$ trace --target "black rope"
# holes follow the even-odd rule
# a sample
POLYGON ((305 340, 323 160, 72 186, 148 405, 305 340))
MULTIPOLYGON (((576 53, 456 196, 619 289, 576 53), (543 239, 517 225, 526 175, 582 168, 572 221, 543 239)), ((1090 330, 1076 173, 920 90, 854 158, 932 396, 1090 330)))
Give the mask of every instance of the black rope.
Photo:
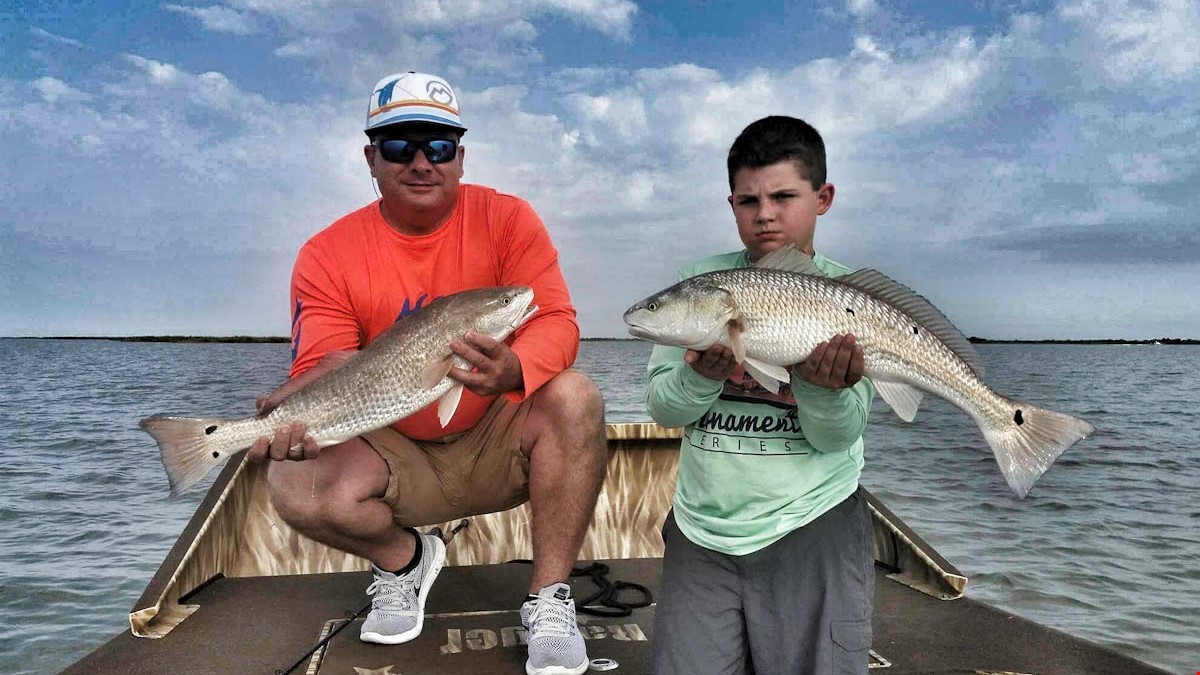
MULTIPOLYGON (((649 606, 653 601, 653 596, 647 587, 632 582, 620 581, 610 581, 607 577, 610 570, 608 564, 594 562, 589 565, 572 567, 569 577, 588 576, 600 590, 589 596, 575 599, 577 612, 594 616, 607 617, 622 617, 631 615, 633 609, 649 606), (622 601, 620 595, 622 591, 631 591, 640 595, 639 599, 622 601)), ((532 560, 519 559, 508 561, 513 563, 532 564, 532 560)))
POLYGON ((351 624, 368 609, 371 607, 372 601, 368 601, 365 605, 352 615, 347 613, 345 621, 330 632, 330 634, 321 640, 306 653, 299 658, 298 660, 285 670, 275 670, 275 675, 287 675, 292 672, 312 657, 312 655, 325 646, 342 630, 351 624))
MULTIPOLYGON (((612 582, 607 578, 610 568, 605 563, 594 562, 584 567, 572 567, 569 577, 588 576, 600 590, 582 599, 575 599, 577 612, 600 617, 628 617, 634 609, 649 606, 654 600, 648 587, 631 582, 620 581, 612 582), (632 591, 639 595, 640 599, 621 601, 620 596, 622 591, 632 591)), ((352 623, 372 606, 370 599, 358 610, 352 614, 347 613, 344 621, 318 642, 287 669, 274 670, 275 675, 288 675, 309 660, 318 651, 327 645, 335 636, 352 623)), ((451 539, 460 531, 469 525, 469 521, 463 518, 448 534, 442 532, 440 528, 434 528, 428 532, 446 540, 451 539)), ((533 564, 531 560, 512 560, 513 563, 533 564)))
MULTIPOLYGON (((330 632, 331 633, 317 643, 286 670, 275 669, 275 675, 288 675, 301 665, 319 650, 329 643, 337 634, 352 623, 372 606, 373 599, 368 601, 360 609, 352 614, 347 613, 345 621, 330 632)), ((427 534, 435 535, 447 542, 453 538, 456 534, 469 525, 468 519, 463 519, 447 534, 443 533, 440 527, 434 527, 427 534)))

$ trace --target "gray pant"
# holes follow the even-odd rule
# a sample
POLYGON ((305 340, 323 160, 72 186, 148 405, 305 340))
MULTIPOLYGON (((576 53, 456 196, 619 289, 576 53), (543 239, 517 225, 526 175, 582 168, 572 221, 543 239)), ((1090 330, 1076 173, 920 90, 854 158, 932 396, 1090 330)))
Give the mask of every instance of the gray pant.
POLYGON ((654 675, 867 675, 874 582, 873 538, 865 499, 860 490, 803 528, 798 528, 765 549, 743 556, 732 556, 700 547, 683 536, 669 512, 663 530, 665 553, 654 628, 654 675))

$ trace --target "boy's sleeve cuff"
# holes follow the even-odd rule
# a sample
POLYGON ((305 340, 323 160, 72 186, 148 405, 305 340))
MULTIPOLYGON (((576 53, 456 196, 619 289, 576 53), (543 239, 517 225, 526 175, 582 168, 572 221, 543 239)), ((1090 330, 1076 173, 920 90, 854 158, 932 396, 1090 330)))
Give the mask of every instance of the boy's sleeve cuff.
POLYGON ((680 381, 682 390, 690 395, 707 398, 719 393, 724 386, 724 382, 712 379, 698 373, 689 365, 685 363, 681 368, 680 381))
POLYGON ((853 386, 842 389, 830 389, 813 384, 795 375, 791 381, 793 396, 798 399, 802 397, 811 402, 835 402, 852 395, 853 386))

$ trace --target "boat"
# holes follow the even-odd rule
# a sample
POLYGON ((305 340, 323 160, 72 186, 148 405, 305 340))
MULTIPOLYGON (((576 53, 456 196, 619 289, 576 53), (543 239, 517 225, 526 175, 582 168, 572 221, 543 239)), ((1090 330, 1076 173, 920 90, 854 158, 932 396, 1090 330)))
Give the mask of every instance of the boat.
MULTIPOLYGON (((246 462, 243 452, 225 465, 129 614, 129 627, 61 672, 68 675, 105 673, 140 674, 489 675, 524 673, 525 639, 518 612, 530 575, 529 505, 431 527, 448 542, 447 565, 428 597, 423 634, 403 645, 364 644, 358 640, 359 627, 368 610, 369 562, 302 537, 282 521, 268 500, 264 465, 246 462)), ((967 597, 967 578, 875 497, 867 493, 874 531, 876 581, 870 670, 881 675, 922 674, 1028 675, 1159 674, 1166 671, 967 597)), ((607 424, 611 457, 595 514, 570 581, 593 670, 628 675, 649 674, 662 546, 660 531, 673 494, 681 431, 647 423, 607 424)))

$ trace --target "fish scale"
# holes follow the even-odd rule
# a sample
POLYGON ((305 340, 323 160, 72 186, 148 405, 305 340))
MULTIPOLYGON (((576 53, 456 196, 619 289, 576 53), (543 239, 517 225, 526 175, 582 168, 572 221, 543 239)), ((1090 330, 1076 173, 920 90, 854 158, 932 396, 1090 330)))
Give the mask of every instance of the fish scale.
MULTIPOLYGON (((766 362, 786 367, 804 361, 816 346, 834 335, 852 333, 863 347, 868 376, 878 379, 894 379, 901 376, 914 377, 925 371, 925 380, 931 387, 943 382, 974 381, 975 388, 983 385, 961 359, 912 319, 898 310, 844 284, 838 284, 827 278, 759 268, 741 268, 712 274, 713 279, 730 290, 737 305, 747 318, 744 342, 748 353, 760 354, 766 362), (905 353, 913 353, 913 358, 904 358, 905 353), (854 315, 844 309, 848 307, 854 310, 854 315)), ((973 396, 961 394, 955 397, 964 403, 973 396)))
POLYGON ((932 393, 968 413, 979 426, 1009 486, 1021 499, 1062 452, 1095 430, 1088 422, 997 394, 984 382, 982 363, 967 339, 927 300, 876 271, 864 270, 839 278, 826 277, 803 253, 787 246, 763 257, 755 266, 710 272, 686 279, 630 307, 624 317, 632 335, 655 343, 703 351, 718 343, 728 345, 750 373, 768 389, 791 379, 786 368, 806 360, 817 345, 838 334, 853 334, 864 352, 864 372, 886 403, 905 421, 913 421, 923 392, 932 393))
POLYGON ((197 418, 156 416, 143 420, 140 425, 156 439, 174 495, 188 488, 229 455, 249 447, 257 438, 273 436, 277 428, 301 420, 320 447, 330 446, 396 422, 439 400, 439 416, 444 427, 455 410, 463 386, 445 375, 452 365, 467 366, 450 351, 449 344, 472 330, 502 341, 535 312, 531 288, 516 286, 474 289, 442 297, 400 319, 359 352, 282 400, 268 415, 236 419, 197 418))

